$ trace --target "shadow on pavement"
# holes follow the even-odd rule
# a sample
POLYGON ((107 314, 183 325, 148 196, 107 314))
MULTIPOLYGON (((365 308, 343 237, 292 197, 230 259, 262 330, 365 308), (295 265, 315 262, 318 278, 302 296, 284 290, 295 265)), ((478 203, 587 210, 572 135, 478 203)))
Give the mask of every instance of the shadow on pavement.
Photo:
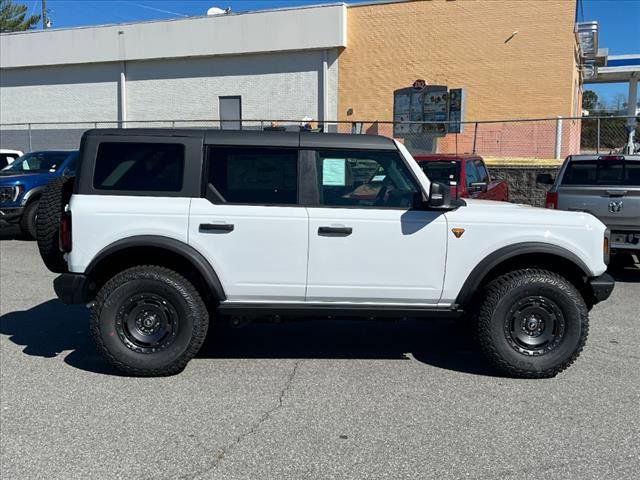
POLYGON ((444 369, 485 376, 501 376, 486 363, 475 346, 470 328, 451 320, 441 319, 420 320, 408 319, 399 321, 348 319, 315 319, 302 321, 292 321, 279 324, 251 323, 239 328, 219 326, 211 331, 199 355, 206 358, 263 358, 328 359, 364 359, 407 360, 411 356, 420 362, 444 369))
MULTIPOLYGON (((294 321, 276 324, 253 323, 237 328, 219 324, 209 330, 208 338, 197 358, 268 359, 304 358, 309 359, 364 359, 407 360, 412 356, 418 361, 441 368, 473 374, 495 376, 499 374, 486 363, 475 348, 469 331, 451 320, 414 320, 392 321, 316 319, 318 320, 294 321)), ((118 375, 97 352, 90 336, 88 325, 88 310, 83 306, 66 306, 58 300, 51 300, 25 311, 11 312, 0 317, 0 333, 7 336, 14 343, 23 347, 24 354, 51 359, 68 350, 64 362, 80 370, 113 375, 118 375)))
POLYGON ((0 317, 0 333, 9 337, 12 342, 23 347, 23 354, 46 358, 54 358, 66 351, 70 351, 64 360, 67 364, 83 370, 99 373, 118 374, 102 358, 97 352, 89 333, 88 320, 88 310, 83 306, 67 306, 58 300, 51 300, 25 311, 10 312, 0 317))

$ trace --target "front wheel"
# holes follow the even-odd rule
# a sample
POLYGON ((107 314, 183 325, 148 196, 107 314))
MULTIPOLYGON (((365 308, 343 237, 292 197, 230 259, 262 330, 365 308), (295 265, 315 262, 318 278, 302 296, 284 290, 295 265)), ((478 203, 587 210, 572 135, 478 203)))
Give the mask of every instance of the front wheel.
POLYGON ((190 359, 196 355, 205 340, 209 321, 207 309, 198 292, 189 281, 174 271, 159 266, 141 266, 128 269, 116 275, 100 289, 91 312, 91 330, 98 349, 113 366, 126 374, 138 376, 162 376, 174 374, 182 371, 190 359))
POLYGON ((35 201, 26 206, 21 219, 20 224, 20 228, 23 235, 30 239, 37 239, 36 222, 37 214, 39 202, 35 201))
POLYGON ((584 300, 574 285, 563 277, 550 271, 535 269, 526 269, 508 273, 496 279, 487 286, 478 318, 477 329, 481 348, 487 358, 500 370, 510 376, 522 378, 547 378, 555 376, 573 363, 579 355, 586 341, 588 333, 588 311, 584 300))

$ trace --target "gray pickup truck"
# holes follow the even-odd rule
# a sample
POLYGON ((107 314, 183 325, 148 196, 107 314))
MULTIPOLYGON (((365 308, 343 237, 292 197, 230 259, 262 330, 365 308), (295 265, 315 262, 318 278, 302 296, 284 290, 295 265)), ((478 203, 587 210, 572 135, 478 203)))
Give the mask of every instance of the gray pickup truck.
POLYGON ((565 160, 556 179, 548 174, 540 174, 537 179, 539 184, 551 185, 546 197, 545 206, 552 209, 589 212, 603 222, 611 231, 611 253, 628 253, 640 255, 640 155, 571 155, 565 160))

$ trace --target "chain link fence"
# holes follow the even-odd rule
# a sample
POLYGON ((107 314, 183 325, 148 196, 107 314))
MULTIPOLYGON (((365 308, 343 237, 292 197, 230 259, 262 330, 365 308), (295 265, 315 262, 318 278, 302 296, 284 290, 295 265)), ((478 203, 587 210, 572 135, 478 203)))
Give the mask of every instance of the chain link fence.
POLYGON ((455 124, 419 122, 396 123, 384 121, 330 121, 326 122, 291 120, 258 120, 224 121, 203 119, 197 120, 183 120, 113 121, 0 124, 0 147, 29 151, 51 149, 77 149, 83 131, 95 128, 193 128, 262 130, 269 129, 299 130, 310 129, 316 131, 382 135, 400 139, 412 151, 421 153, 430 152, 455 154, 476 153, 485 157, 491 162, 532 164, 538 161, 557 161, 570 154, 583 153, 625 153, 628 148, 631 130, 634 126, 636 144, 640 139, 639 119, 632 117, 582 117, 578 118, 562 118, 466 122, 455 124), (451 132, 438 137, 428 133, 433 131, 451 132))
POLYGON ((395 138, 404 143, 412 153, 465 154, 478 154, 484 158, 494 177, 509 182, 512 201, 542 205, 546 191, 534 182, 538 172, 555 173, 567 155, 580 153, 613 154, 640 151, 640 118, 619 117, 588 117, 466 122, 454 124, 409 122, 401 124, 385 121, 347 121, 253 120, 231 121, 209 120, 160 120, 119 122, 111 121, 48 123, 0 124, 0 147, 28 151, 52 149, 77 149, 82 135, 87 129, 102 128, 189 128, 298 131, 304 130, 345 133, 382 135, 395 138), (443 136, 435 137, 432 132, 447 132, 443 136))

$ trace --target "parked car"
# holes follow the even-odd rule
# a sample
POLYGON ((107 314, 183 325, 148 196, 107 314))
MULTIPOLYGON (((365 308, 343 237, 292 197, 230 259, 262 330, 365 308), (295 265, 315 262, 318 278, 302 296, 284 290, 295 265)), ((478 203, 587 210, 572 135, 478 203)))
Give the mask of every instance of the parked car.
POLYGON ((132 375, 166 375, 180 372, 202 346, 210 322, 225 316, 249 319, 258 316, 460 317, 468 314, 487 359, 511 376, 537 378, 554 376, 575 361, 586 342, 589 308, 610 296, 615 283, 606 273, 608 257, 606 227, 591 214, 556 212, 503 202, 451 198, 448 185, 430 181, 401 142, 379 136, 282 132, 166 129, 106 129, 85 132, 77 177, 52 179, 44 193, 38 215, 38 248, 47 268, 60 274, 53 286, 62 302, 91 305, 90 329, 101 354, 118 369, 132 375), (373 199, 353 194, 362 189, 377 191, 373 199))
POLYGON ((574 155, 567 157, 555 179, 549 174, 540 174, 537 179, 539 183, 551 186, 547 194, 545 203, 547 208, 554 209, 585 212, 592 214, 602 221, 611 231, 611 248, 613 253, 633 253, 640 254, 640 155, 574 155))
POLYGON ((41 195, 48 181, 56 177, 75 174, 75 167, 77 159, 77 151, 38 151, 25 154, 0 171, 0 226, 6 226, 17 223, 24 234, 32 238, 36 238, 36 213, 41 195))
POLYGON ((23 155, 23 152, 18 150, 4 149, 0 149, 0 170, 5 167, 12 163, 14 160, 23 155))
POLYGON ((483 199, 501 201, 509 201, 509 191, 508 184, 504 181, 493 181, 482 157, 476 155, 422 154, 414 157, 425 173, 430 179, 450 185, 452 197, 483 199))

